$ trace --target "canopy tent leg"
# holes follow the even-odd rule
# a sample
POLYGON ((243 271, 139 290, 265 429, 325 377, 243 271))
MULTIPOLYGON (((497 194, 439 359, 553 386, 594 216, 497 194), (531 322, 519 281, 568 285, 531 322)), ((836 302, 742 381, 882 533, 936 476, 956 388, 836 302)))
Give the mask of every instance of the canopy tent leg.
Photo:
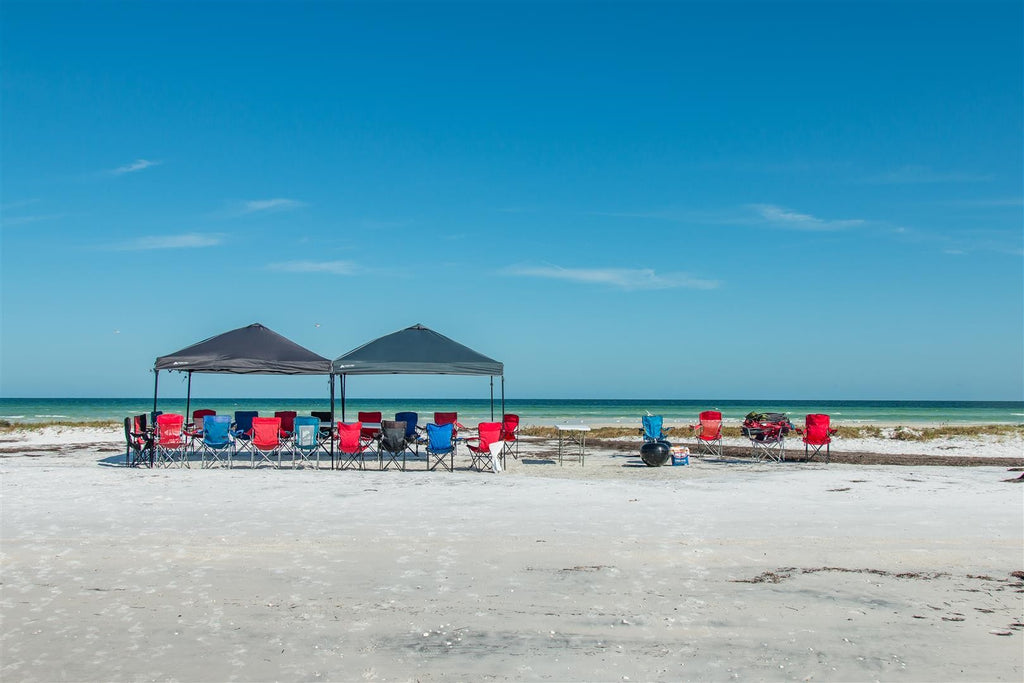
POLYGON ((187 375, 187 393, 186 404, 185 419, 187 423, 189 421, 190 413, 190 401, 191 385, 192 371, 190 370, 187 375))
POLYGON ((153 410, 151 416, 151 420, 155 422, 155 415, 157 411, 158 382, 159 378, 159 370, 154 370, 155 379, 154 382, 154 387, 153 410))
POLYGON ((501 379, 501 408, 503 419, 504 421, 505 409, 505 394, 504 377, 502 374, 501 379))
POLYGON ((340 378, 341 406, 342 410, 342 422, 346 422, 346 414, 345 410, 346 398, 346 375, 341 373, 340 378))
POLYGON ((331 441, 330 447, 331 463, 331 470, 335 469, 334 431, 335 417, 335 376, 333 373, 329 375, 331 407, 331 423, 330 427, 331 441))
POLYGON ((494 391, 493 374, 490 378, 490 399, 491 417, 491 421, 494 422, 494 391))

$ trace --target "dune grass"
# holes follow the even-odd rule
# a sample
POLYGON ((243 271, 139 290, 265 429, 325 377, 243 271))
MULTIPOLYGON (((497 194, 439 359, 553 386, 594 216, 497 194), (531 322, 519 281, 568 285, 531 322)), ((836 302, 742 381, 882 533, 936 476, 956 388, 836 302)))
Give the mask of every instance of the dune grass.
POLYGON ((85 428, 119 428, 123 426, 120 422, 105 420, 77 421, 28 422, 21 422, 6 420, 0 420, 0 433, 6 433, 16 431, 37 431, 52 427, 85 428))
MULTIPOLYGON (((840 426, 836 435, 841 438, 885 438, 904 441, 926 441, 936 439, 958 437, 1003 436, 1024 435, 1024 425, 995 424, 993 425, 945 425, 933 427, 883 427, 871 425, 852 427, 840 426)), ((641 430, 637 427, 598 427, 588 432, 588 438, 622 438, 639 437, 641 430)), ((552 426, 527 426, 520 429, 523 435, 557 439, 557 429, 552 426)), ((692 432, 686 429, 675 429, 669 432, 668 438, 686 439, 692 437, 692 432)), ((722 433, 727 437, 742 437, 741 428, 737 426, 725 426, 722 433)))

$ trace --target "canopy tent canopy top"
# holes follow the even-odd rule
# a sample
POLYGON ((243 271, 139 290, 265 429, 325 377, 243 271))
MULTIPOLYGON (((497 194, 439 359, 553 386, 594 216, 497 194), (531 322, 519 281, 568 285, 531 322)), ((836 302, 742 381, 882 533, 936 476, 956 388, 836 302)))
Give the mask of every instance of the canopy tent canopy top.
POLYGON ((153 412, 157 411, 159 374, 160 370, 188 372, 188 384, 186 400, 186 416, 190 408, 192 373, 299 375, 328 375, 330 379, 330 389, 333 420, 334 388, 334 376, 331 372, 331 361, 303 347, 257 322, 248 326, 229 331, 204 340, 171 354, 157 358, 154 367, 154 391, 153 412))
POLYGON ((164 370, 187 372, 239 374, 278 374, 282 375, 331 374, 331 361, 299 345, 258 323, 214 336, 168 355, 158 357, 154 367, 156 371, 164 370))
POLYGON ((494 417, 494 398, 493 377, 501 376, 501 407, 504 412, 504 387, 503 364, 473 350, 420 324, 417 324, 369 342, 335 359, 332 364, 332 374, 341 375, 342 420, 345 419, 346 375, 419 374, 482 375, 491 377, 491 416, 494 417))
POLYGON ((332 366, 333 373, 343 375, 392 374, 443 374, 503 376, 503 363, 496 361, 422 325, 417 324, 410 327, 384 336, 363 345, 334 360, 332 366))

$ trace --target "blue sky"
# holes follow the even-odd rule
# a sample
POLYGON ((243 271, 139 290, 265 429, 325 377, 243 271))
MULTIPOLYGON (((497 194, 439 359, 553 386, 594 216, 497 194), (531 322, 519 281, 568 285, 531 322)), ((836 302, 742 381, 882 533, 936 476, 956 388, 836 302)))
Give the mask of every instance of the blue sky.
MULTIPOLYGON (((420 322, 504 362, 509 397, 943 399, 1020 400, 1024 391, 1024 253, 1022 249, 1022 3, 682 3, 67 3, 6 1, 0 8, 2 79, 2 329, 0 396, 143 396, 151 392, 153 359, 207 337, 257 321, 330 358, 383 334, 420 322)), ((486 396, 486 379, 384 376, 350 382, 354 396, 486 396)), ((321 378, 205 377, 206 396, 316 396, 324 389, 321 378)), ((162 395, 184 391, 178 376, 161 380, 162 395)))

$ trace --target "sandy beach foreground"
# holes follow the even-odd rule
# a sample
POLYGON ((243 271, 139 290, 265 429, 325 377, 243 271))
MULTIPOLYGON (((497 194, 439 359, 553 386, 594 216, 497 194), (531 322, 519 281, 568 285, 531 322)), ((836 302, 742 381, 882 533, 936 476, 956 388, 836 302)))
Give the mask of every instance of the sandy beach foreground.
POLYGON ((584 464, 559 466, 535 452, 501 474, 290 470, 122 469, 115 450, 72 446, 30 457, 6 448, 0 463, 2 478, 2 626, 0 669, 4 681, 215 680, 1020 680, 1024 674, 1024 517, 1021 487, 1003 467, 915 467, 697 461, 688 467, 644 468, 632 459, 596 448, 584 464))

